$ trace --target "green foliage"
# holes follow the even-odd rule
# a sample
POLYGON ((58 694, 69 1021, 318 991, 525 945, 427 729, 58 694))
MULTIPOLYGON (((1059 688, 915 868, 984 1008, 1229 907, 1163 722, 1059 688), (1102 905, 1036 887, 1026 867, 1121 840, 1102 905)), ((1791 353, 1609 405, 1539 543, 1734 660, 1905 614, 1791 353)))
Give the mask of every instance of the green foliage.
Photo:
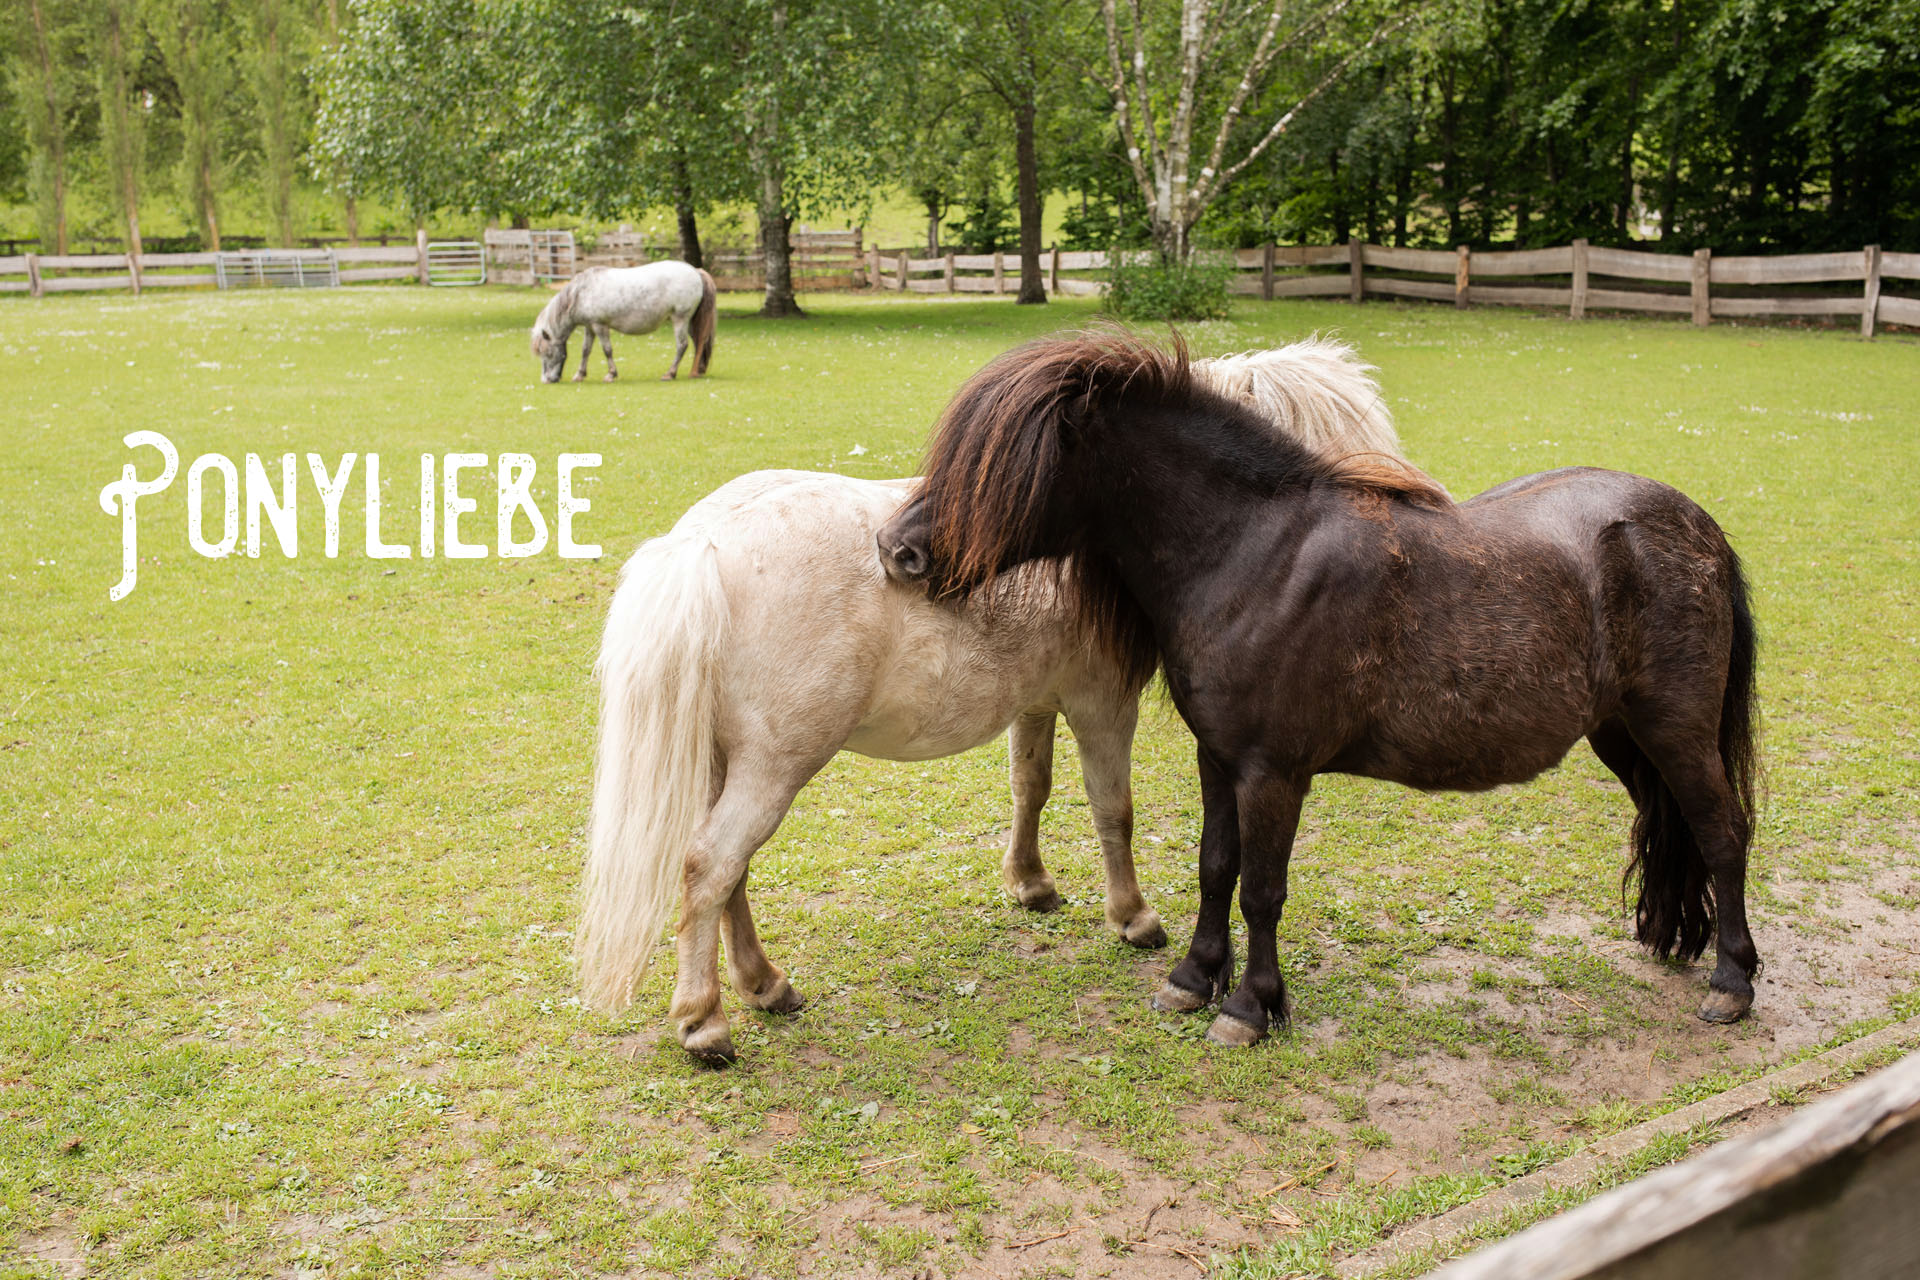
POLYGON ((1228 283, 1234 273, 1231 267, 1196 263, 1168 263, 1146 254, 1114 253, 1111 259, 1105 304, 1113 314, 1131 321, 1190 321, 1223 319, 1230 311, 1228 283))
POLYGON ((961 205, 961 217, 948 222, 946 232, 954 248, 967 253, 987 253, 1019 247, 1014 223, 1015 210, 997 185, 982 189, 961 205))

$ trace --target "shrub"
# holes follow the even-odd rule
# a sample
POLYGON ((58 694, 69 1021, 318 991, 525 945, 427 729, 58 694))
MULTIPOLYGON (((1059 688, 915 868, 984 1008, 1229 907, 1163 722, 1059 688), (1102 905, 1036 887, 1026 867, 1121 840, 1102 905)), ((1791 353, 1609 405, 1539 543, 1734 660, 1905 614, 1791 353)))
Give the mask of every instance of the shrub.
POLYGON ((1228 282, 1234 271, 1228 266, 1128 261, 1135 255, 1115 253, 1111 264, 1105 304, 1110 312, 1129 321, 1192 320, 1223 319, 1229 314, 1228 282))

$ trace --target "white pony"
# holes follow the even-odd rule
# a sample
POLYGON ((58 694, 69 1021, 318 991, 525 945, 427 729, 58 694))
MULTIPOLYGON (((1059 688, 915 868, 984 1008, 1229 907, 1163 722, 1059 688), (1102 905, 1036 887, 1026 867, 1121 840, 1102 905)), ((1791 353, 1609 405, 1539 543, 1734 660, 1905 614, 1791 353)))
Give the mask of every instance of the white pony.
MULTIPOLYGON (((803 999, 760 947, 745 892, 749 858, 775 831, 801 787, 841 749, 889 760, 922 760, 954 754, 987 742, 1009 727, 1015 817, 1001 873, 1023 906, 1051 911, 1059 897, 1037 850, 1037 817, 1050 792, 1055 716, 1064 713, 1076 738, 1106 871, 1106 922, 1129 944, 1157 948, 1167 935, 1137 886, 1131 851, 1130 749, 1145 672, 1071 623, 1046 573, 1006 574, 988 598, 955 607, 889 580, 876 555, 876 532, 910 493, 914 480, 871 481, 788 470, 743 475, 695 504, 668 533, 641 545, 621 571, 596 669, 602 686, 597 764, 582 914, 574 945, 584 998, 608 1012, 626 1006, 679 897, 678 979, 670 1010, 685 1049, 708 1061, 730 1061, 734 1052, 720 998, 716 950, 724 921, 730 978, 746 1002, 773 1013, 799 1010, 803 999)), ((1284 433, 1333 453, 1375 452, 1400 457, 1398 440, 1370 370, 1343 344, 1315 339, 1277 350, 1194 362, 1200 380, 1257 407, 1284 433)))
POLYGON ((670 317, 677 344, 673 364, 661 380, 673 380, 690 343, 694 349, 694 376, 704 375, 709 365, 715 331, 717 292, 713 279, 706 271, 671 259, 628 268, 591 267, 574 276, 544 307, 532 328, 532 353, 541 359, 543 381, 556 383, 565 369, 569 339, 576 326, 587 329, 576 381, 584 380, 595 337, 599 339, 607 363, 606 382, 617 378, 611 347, 611 333, 643 334, 652 332, 670 317))

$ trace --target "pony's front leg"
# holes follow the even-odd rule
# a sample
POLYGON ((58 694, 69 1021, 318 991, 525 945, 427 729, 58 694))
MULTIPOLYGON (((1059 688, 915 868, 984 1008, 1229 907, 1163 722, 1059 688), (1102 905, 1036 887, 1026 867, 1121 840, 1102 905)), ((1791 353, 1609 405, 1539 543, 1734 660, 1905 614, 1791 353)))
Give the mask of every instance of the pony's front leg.
POLYGON ((582 348, 580 366, 573 380, 577 382, 584 381, 587 376, 588 364, 594 343, 594 325, 585 325, 585 331, 582 348))
POLYGON ((1106 885, 1105 920, 1125 941, 1138 948, 1164 947, 1168 939, 1159 915, 1145 901, 1139 887, 1132 851, 1133 808, 1130 784, 1130 750, 1137 719, 1137 701, 1123 696, 1116 702, 1090 711, 1069 709, 1068 719, 1075 735, 1094 822, 1102 848, 1106 885))
POLYGON ((1055 882, 1040 858, 1037 837, 1039 816, 1051 793, 1055 711, 1034 708, 1019 715, 1009 729, 1009 774, 1015 809, 1014 820, 1002 866, 1003 884, 1022 906, 1037 912, 1052 912, 1061 905, 1055 882))
POLYGON ((683 883, 682 909, 677 939, 678 975, 669 1015, 677 1021, 680 1042, 691 1054, 710 1063, 731 1062, 736 1055, 722 1007, 718 972, 718 950, 722 913, 745 877, 751 855, 774 833, 798 786, 782 787, 732 768, 722 794, 707 815, 688 854, 683 883))
POLYGON ((1212 1042, 1232 1046, 1249 1046, 1266 1036, 1271 1021, 1285 1025, 1289 1015, 1285 985, 1278 965, 1277 928, 1287 895, 1287 878, 1291 849, 1307 785, 1305 780, 1266 775, 1242 782, 1236 789, 1240 831, 1240 903, 1248 931, 1248 957, 1241 983, 1226 1000, 1207 1034, 1212 1042))
POLYGON ((785 1014, 797 1013, 805 1004, 804 998, 793 988, 784 971, 772 963, 763 948, 754 925, 746 892, 746 877, 744 873, 726 904, 724 920, 729 975, 736 989, 748 1003, 767 1012, 785 1014))
POLYGON ((673 380, 677 378, 677 371, 689 344, 689 329, 686 319, 675 319, 674 324, 676 347, 674 359, 667 373, 663 376, 662 380, 673 380))
POLYGON ((1228 925, 1235 885, 1241 871, 1240 826, 1237 801, 1231 781, 1202 747, 1197 754, 1204 813, 1199 865, 1201 898, 1197 924, 1188 952, 1153 999, 1153 1007, 1164 1011, 1191 1012, 1226 994, 1233 981, 1234 965, 1228 925))
POLYGON ((607 369, 603 381, 611 382, 616 380, 618 375, 611 346, 611 327, 602 325, 597 329, 607 369))

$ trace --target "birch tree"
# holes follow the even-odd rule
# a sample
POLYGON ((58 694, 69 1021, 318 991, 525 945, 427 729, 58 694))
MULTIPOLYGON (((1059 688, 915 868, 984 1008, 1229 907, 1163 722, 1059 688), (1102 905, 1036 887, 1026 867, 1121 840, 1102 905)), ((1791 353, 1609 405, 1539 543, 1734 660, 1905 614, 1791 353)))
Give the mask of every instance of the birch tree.
POLYGON ((152 13, 152 30, 179 95, 181 147, 178 170, 181 197, 199 229, 204 248, 217 252, 221 246, 219 190, 224 173, 220 142, 229 93, 233 83, 230 36, 222 22, 220 8, 210 0, 156 0, 152 13))
POLYGON ((1361 56, 1400 28, 1410 15, 1405 9, 1394 12, 1346 52, 1315 69, 1303 93, 1271 93, 1282 58, 1337 37, 1336 28, 1351 20, 1361 0, 1329 0, 1302 14, 1287 0, 1240 6, 1229 0, 1181 0, 1177 29, 1170 38, 1153 26, 1145 9, 1153 0, 1129 0, 1123 17, 1115 0, 1100 0, 1107 56, 1106 85, 1131 172, 1147 205, 1155 245, 1164 259, 1183 263, 1190 253, 1192 228, 1228 185, 1264 154, 1308 106, 1335 84, 1361 56), (1192 169, 1195 155, 1203 155, 1197 176, 1192 169), (1202 117, 1212 115, 1211 129, 1202 129, 1202 117))
POLYGON ((96 78, 102 146, 110 188, 123 216, 127 252, 137 258, 142 251, 139 215, 140 185, 145 143, 145 105, 137 96, 134 81, 143 36, 132 0, 99 0, 95 15, 91 53, 96 78))
POLYGON ((74 84, 71 17, 56 0, 27 0, 17 11, 13 56, 8 67, 16 101, 24 119, 28 158, 28 186, 35 209, 40 251, 61 254, 67 253, 67 201, 69 180, 68 119, 74 84))

